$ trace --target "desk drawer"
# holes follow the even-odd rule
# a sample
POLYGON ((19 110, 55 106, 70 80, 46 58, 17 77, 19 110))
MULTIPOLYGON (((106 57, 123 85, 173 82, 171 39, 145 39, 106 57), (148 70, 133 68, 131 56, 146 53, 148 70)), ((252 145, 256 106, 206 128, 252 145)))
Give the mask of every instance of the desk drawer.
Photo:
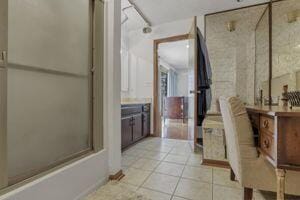
POLYGON ((260 129, 263 131, 267 131, 273 134, 274 134, 274 119, 268 117, 262 116, 260 118, 260 129))
POLYGON ((273 159, 275 158, 275 152, 274 143, 274 139, 269 133, 261 131, 260 146, 261 148, 264 152, 265 153, 273 159))

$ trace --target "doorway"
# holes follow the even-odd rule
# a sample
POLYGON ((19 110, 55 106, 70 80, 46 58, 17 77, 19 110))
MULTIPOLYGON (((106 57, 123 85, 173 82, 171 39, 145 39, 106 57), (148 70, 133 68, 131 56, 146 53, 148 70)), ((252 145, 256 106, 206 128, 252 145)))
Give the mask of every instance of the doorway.
POLYGON ((174 139, 189 140, 193 140, 193 135, 190 135, 188 129, 188 109, 189 101, 188 103, 189 89, 189 40, 183 40, 163 43, 159 45, 158 50, 159 76, 160 102, 159 101, 160 106, 162 138, 174 139))
MULTIPOLYGON (((154 135, 157 137, 170 137, 165 135, 163 129, 166 125, 170 125, 170 122, 180 123, 180 125, 185 126, 187 131, 186 137, 178 138, 181 139, 186 139, 194 141, 194 146, 196 146, 196 141, 198 133, 197 120, 197 101, 198 95, 196 91, 197 85, 197 49, 197 21, 195 16, 190 32, 187 34, 160 39, 154 41, 154 79, 153 96, 154 118, 153 122, 154 128, 154 135), (187 57, 188 62, 185 65, 187 74, 188 74, 187 88, 184 95, 178 95, 176 89, 179 87, 174 86, 178 81, 176 78, 176 74, 174 75, 173 69, 166 69, 162 61, 163 57, 162 50, 165 46, 175 46, 180 43, 183 44, 188 56, 187 57), (177 115, 179 112, 180 116, 173 119, 168 112, 168 106, 172 112, 178 108, 177 115), (168 74, 167 78, 162 79, 164 76, 163 72, 168 74), (166 86, 160 87, 167 84, 167 94, 162 92, 166 90, 166 86), (167 81, 166 83, 162 83, 162 81, 167 81), (174 88, 171 88, 172 84, 174 88)), ((173 56, 174 57, 182 57, 182 54, 173 56)), ((171 47, 166 49, 172 49, 171 47)))

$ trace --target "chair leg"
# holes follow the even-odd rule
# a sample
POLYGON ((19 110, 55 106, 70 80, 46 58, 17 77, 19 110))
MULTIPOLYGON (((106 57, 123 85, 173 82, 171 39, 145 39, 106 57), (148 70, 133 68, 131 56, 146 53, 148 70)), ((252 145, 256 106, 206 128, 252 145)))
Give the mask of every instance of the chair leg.
POLYGON ((253 189, 251 188, 244 188, 244 200, 252 200, 253 194, 253 189))

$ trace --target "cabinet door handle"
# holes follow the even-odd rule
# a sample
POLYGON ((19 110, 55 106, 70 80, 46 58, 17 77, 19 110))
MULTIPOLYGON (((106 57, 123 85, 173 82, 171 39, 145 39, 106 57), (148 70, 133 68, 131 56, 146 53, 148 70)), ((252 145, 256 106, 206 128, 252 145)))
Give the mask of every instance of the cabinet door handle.
POLYGON ((269 129, 269 121, 268 120, 264 120, 263 125, 263 127, 267 129, 268 127, 269 129))
POLYGON ((264 146, 264 148, 268 149, 270 147, 270 143, 269 140, 264 140, 263 144, 264 146))

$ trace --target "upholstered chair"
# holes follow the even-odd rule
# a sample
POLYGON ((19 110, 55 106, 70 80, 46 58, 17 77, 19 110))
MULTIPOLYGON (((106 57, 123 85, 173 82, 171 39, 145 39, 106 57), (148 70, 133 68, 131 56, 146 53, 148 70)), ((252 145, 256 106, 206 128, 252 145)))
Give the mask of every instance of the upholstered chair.
MULTIPOLYGON (((276 173, 274 168, 271 164, 267 162, 263 156, 260 156, 255 146, 252 127, 243 102, 236 97, 221 97, 219 100, 223 119, 228 153, 229 162, 236 179, 244 188, 244 199, 248 200, 252 199, 253 189, 256 189, 266 191, 276 191, 276 173)), ((291 171, 287 171, 286 175, 285 192, 287 194, 296 195, 300 195, 300 172, 291 171)))

